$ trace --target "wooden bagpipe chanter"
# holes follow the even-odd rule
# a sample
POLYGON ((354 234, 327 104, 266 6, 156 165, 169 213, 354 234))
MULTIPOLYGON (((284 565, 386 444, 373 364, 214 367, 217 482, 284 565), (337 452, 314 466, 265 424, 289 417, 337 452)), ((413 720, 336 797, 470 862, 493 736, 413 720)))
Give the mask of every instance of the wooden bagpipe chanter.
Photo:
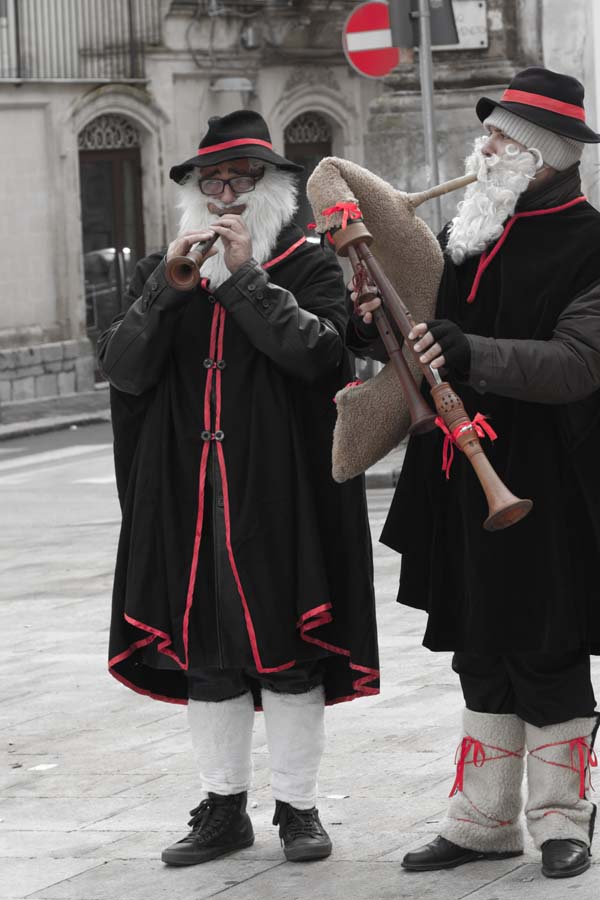
POLYGON ((354 273, 354 288, 362 302, 378 294, 383 303, 373 316, 390 360, 380 372, 363 384, 347 387, 336 394, 337 416, 333 442, 332 475, 340 483, 361 474, 399 444, 407 434, 422 434, 440 426, 450 442, 466 455, 487 498, 488 512, 483 528, 490 531, 501 530, 523 519, 532 508, 532 500, 516 498, 503 483, 484 454, 479 437, 483 433, 477 418, 471 421, 458 395, 438 371, 421 362, 408 335, 416 323, 432 321, 444 263, 439 242, 423 220, 414 214, 417 207, 426 200, 465 186, 476 178, 470 174, 417 194, 401 192, 367 170, 349 161, 332 157, 322 160, 309 179, 307 191, 315 216, 317 232, 327 233, 338 255, 348 258, 354 273), (435 411, 426 403, 419 389, 423 376, 429 384, 435 411))

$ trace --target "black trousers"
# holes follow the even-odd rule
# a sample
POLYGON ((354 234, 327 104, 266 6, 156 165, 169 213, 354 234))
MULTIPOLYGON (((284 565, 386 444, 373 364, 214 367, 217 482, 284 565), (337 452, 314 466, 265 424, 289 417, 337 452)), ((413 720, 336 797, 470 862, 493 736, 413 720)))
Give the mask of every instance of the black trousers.
POLYGON ((564 653, 550 654, 535 653, 494 656, 457 652, 453 655, 452 667, 459 676, 466 705, 471 711, 495 714, 515 714, 528 723, 538 727, 560 723, 579 717, 591 717, 594 713, 596 704, 591 678, 589 653, 583 649, 564 653))
POLYGON ((193 700, 216 702, 235 698, 244 694, 251 690, 255 697, 259 697, 262 688, 278 693, 296 694, 308 692, 323 683, 323 672, 320 660, 297 663, 293 668, 278 672, 263 674, 253 667, 238 668, 213 668, 193 669, 188 672, 188 696, 193 700))

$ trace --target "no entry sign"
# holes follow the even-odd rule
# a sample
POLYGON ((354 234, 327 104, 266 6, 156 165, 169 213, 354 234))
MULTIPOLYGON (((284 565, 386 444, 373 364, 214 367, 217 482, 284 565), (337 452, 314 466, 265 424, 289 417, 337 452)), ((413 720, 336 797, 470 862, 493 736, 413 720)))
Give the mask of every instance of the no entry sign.
POLYGON ((344 51, 350 65, 361 74, 369 77, 378 78, 387 75, 399 64, 400 50, 392 46, 392 37, 390 25, 388 3, 372 0, 358 6, 349 16, 343 29, 343 43, 344 51))

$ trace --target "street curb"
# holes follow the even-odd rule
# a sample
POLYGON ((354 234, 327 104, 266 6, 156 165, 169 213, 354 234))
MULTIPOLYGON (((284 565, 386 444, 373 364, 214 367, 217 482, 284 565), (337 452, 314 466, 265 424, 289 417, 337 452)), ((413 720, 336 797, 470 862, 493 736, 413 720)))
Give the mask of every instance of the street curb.
POLYGON ((4 425, 0 425, 0 442, 6 440, 60 430, 68 429, 74 426, 82 426, 107 422, 111 422, 110 411, 108 408, 104 410, 98 410, 91 413, 87 413, 48 417, 39 419, 22 421, 4 425))

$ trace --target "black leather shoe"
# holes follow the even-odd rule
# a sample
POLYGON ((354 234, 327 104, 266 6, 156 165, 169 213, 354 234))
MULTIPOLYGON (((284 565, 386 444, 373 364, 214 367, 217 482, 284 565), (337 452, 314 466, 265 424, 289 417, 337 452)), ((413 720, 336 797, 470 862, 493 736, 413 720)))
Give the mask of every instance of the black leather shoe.
POLYGON ((194 809, 190 811, 191 818, 188 824, 192 827, 188 835, 163 851, 161 857, 162 861, 171 866, 184 866, 198 864, 250 846, 254 843, 254 834, 250 819, 246 812, 247 792, 226 796, 212 793, 194 809))
POLYGON ((552 839, 545 842, 542 846, 542 874, 549 878, 563 878, 574 877, 586 871, 591 866, 591 854, 589 848, 584 842, 573 839, 552 839))
POLYGON ((470 862, 481 860, 499 860, 522 855, 522 851, 490 852, 477 851, 461 847, 438 835, 433 841, 426 845, 405 855, 401 866, 410 871, 427 871, 457 867, 470 862))
POLYGON ((285 857, 289 861, 306 861, 322 859, 328 857, 332 851, 332 843, 319 818, 318 811, 315 807, 308 810, 299 810, 288 803, 277 800, 273 821, 273 825, 279 825, 279 834, 284 850, 285 857))

